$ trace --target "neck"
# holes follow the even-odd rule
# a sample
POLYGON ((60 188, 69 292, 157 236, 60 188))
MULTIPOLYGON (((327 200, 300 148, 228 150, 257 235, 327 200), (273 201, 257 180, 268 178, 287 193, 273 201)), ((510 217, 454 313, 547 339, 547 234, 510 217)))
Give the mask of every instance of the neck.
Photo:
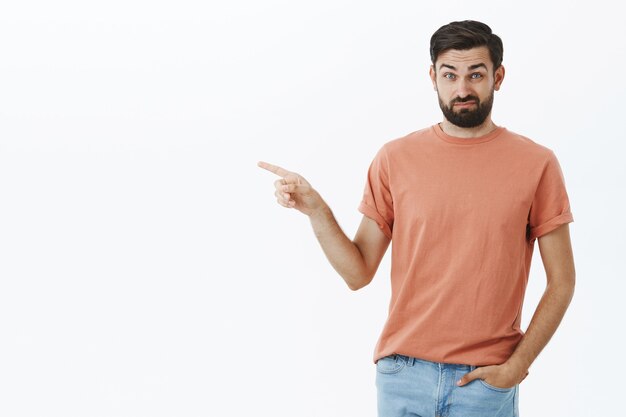
POLYGON ((459 127, 451 123, 445 118, 440 124, 443 131, 447 134, 454 137, 465 138, 473 138, 483 136, 495 130, 498 126, 493 123, 489 116, 481 125, 471 128, 465 128, 459 127))

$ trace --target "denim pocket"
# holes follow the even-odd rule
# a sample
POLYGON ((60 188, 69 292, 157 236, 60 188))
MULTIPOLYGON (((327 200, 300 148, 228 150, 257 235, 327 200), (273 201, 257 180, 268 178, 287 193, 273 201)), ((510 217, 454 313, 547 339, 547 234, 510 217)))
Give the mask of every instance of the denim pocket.
POLYGON ((496 387, 489 384, 482 379, 479 378, 478 381, 484 386, 488 389, 500 392, 509 392, 515 389, 515 386, 508 388, 506 388, 496 387))
POLYGON ((401 357, 395 354, 393 354, 379 359, 376 364, 376 368, 378 372, 385 374, 393 374, 398 372, 404 368, 407 362, 401 357))
MULTIPOLYGON (((514 390, 515 386, 509 388, 505 388, 497 387, 491 385, 484 381, 483 379, 477 378, 481 385, 490 390, 500 392, 509 392, 514 390)), ((481 366, 470 365, 470 372, 476 369, 481 366)))

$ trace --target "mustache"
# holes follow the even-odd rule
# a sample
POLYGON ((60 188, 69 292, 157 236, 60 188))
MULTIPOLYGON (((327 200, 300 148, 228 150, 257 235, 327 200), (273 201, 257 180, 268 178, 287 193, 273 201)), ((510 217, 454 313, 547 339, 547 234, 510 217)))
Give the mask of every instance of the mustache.
POLYGON ((462 103, 470 101, 476 101, 477 104, 480 104, 478 97, 472 96, 468 96, 462 99, 459 97, 456 98, 451 101, 451 105, 452 105, 457 102, 462 103))

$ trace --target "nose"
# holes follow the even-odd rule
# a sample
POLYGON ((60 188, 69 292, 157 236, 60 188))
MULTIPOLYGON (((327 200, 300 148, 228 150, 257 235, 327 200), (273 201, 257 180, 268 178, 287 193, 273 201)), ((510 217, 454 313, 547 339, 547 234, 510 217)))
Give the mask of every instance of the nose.
POLYGON ((461 98, 462 99, 470 95, 470 90, 468 87, 467 81, 462 78, 458 81, 457 86, 457 96, 461 98))

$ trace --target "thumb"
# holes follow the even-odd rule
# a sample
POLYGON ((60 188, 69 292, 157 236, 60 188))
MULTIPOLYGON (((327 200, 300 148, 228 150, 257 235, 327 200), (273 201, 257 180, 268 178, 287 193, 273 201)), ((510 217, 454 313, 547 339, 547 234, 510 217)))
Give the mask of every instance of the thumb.
POLYGON ((481 379, 482 373, 483 373, 481 368, 477 368, 471 372, 467 373, 458 381, 457 382, 457 386, 463 386, 476 379, 481 379))
POLYGON ((283 182, 285 184, 292 184, 310 186, 310 185, 306 179, 300 175, 294 172, 290 173, 284 177, 283 182))

